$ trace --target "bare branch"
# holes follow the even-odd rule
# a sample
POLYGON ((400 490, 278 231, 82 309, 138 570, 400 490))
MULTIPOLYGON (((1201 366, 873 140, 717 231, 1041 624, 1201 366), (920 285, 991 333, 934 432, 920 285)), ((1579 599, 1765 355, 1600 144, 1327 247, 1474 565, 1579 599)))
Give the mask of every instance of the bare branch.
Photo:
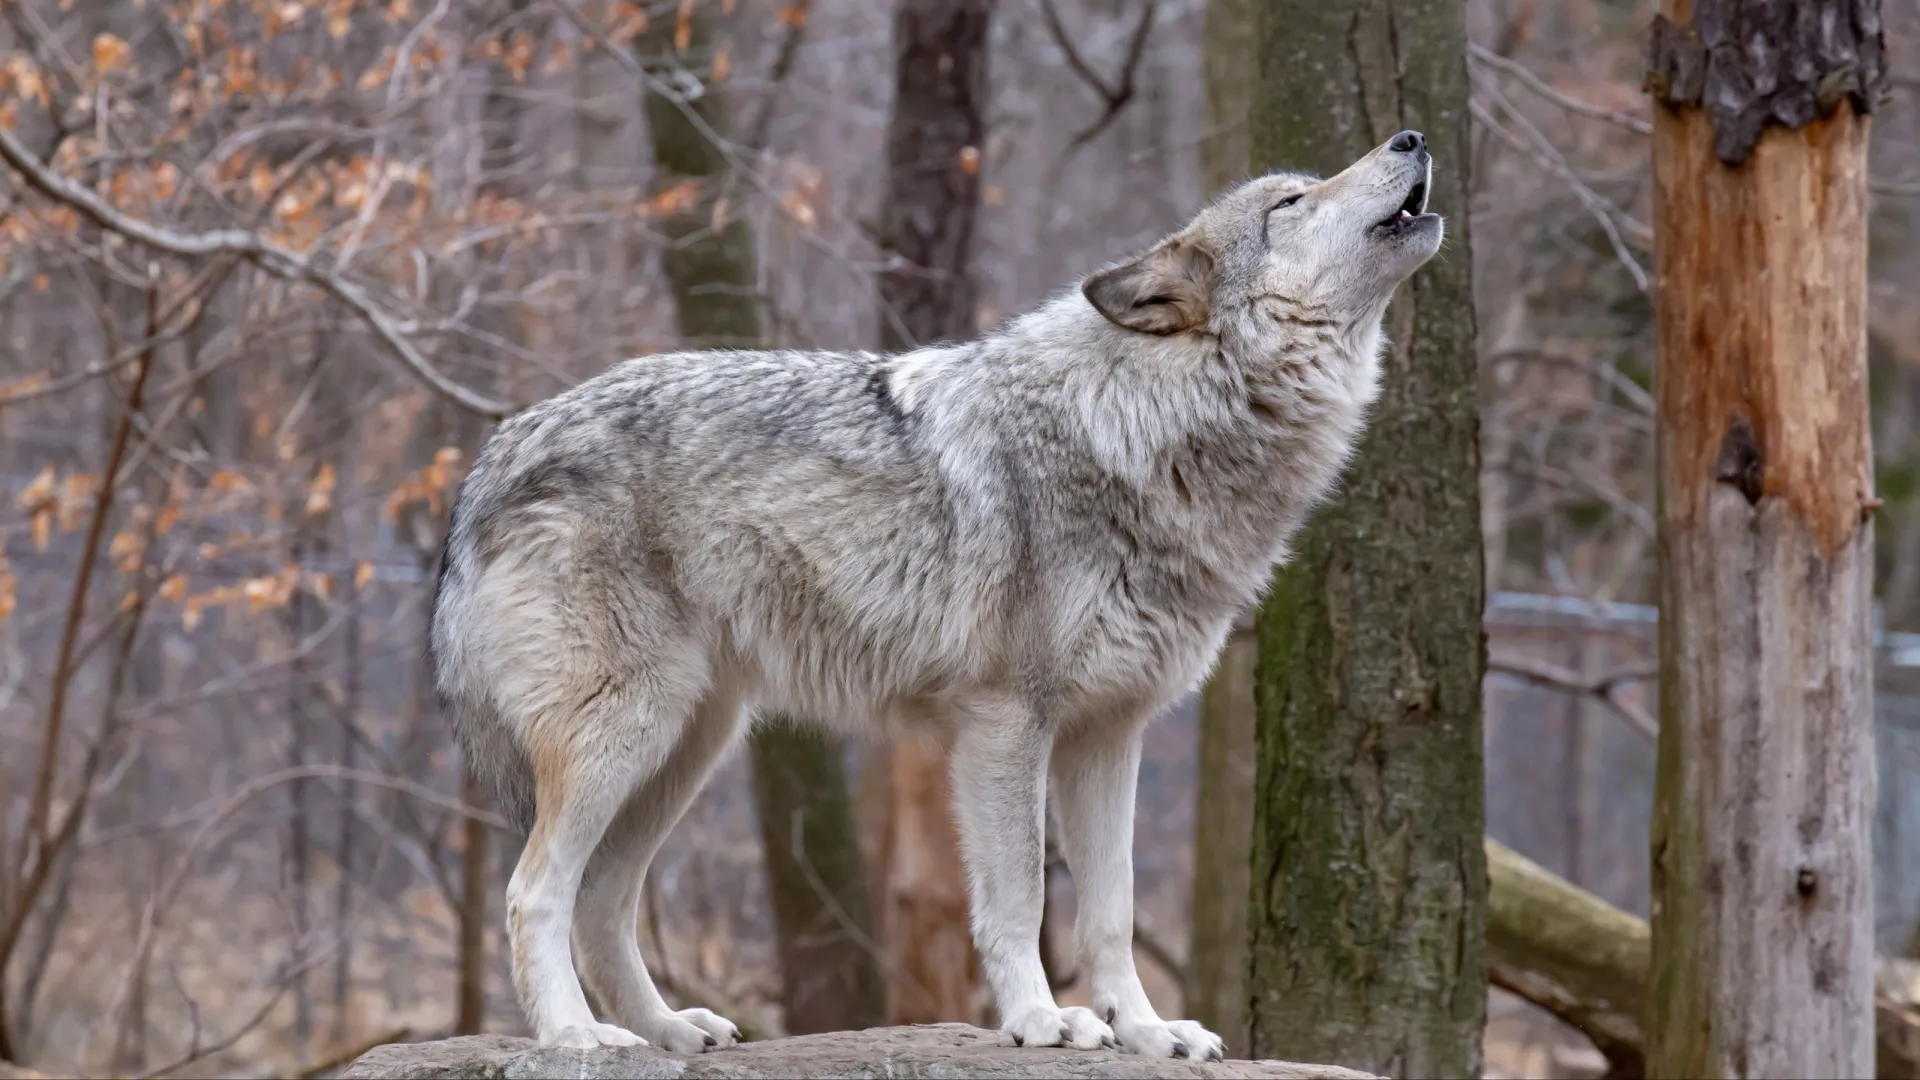
POLYGON ((1619 695, 1622 685, 1649 680, 1657 674, 1657 668, 1647 665, 1623 668, 1591 678, 1547 662, 1516 656, 1495 656, 1488 659, 1487 672, 1510 676, 1541 686, 1578 695, 1597 697, 1637 731, 1649 738, 1657 738, 1658 722, 1638 706, 1619 695))
POLYGON ((1652 133, 1652 123, 1642 117, 1589 104, 1567 95, 1553 87, 1524 65, 1475 43, 1469 43, 1469 59, 1486 64, 1514 77, 1538 95, 1572 113, 1606 121, 1643 135, 1652 133))
POLYGON ((1070 68, 1102 97, 1104 106, 1101 117, 1070 140, 1069 152, 1091 141, 1109 127, 1134 96, 1136 73, 1157 12, 1157 0, 1146 0, 1129 42, 1127 54, 1117 84, 1109 85, 1082 57, 1061 20, 1053 0, 1042 0, 1041 6, 1050 32, 1056 44, 1062 51, 1070 68))
POLYGON ((353 310, 390 349, 409 373, 437 393, 460 406, 494 420, 517 411, 514 406, 489 399, 445 377, 415 349, 397 322, 361 288, 303 254, 244 230, 227 229, 201 233, 180 233, 125 214, 85 187, 57 174, 23 145, 8 128, 0 127, 0 157, 40 193, 81 213, 98 226, 159 251, 182 257, 241 256, 274 276, 314 284, 353 310))

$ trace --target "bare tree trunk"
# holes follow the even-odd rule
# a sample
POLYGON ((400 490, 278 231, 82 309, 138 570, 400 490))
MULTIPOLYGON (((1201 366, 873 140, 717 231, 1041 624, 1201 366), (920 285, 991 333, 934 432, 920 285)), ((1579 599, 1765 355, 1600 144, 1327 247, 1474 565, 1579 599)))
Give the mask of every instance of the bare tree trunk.
MULTIPOLYGON (((485 823, 474 817, 465 818, 463 829, 462 871, 458 934, 459 949, 457 1011, 453 1030, 455 1035, 478 1034, 484 1029, 486 978, 485 929, 488 916, 488 894, 487 853, 489 837, 485 823)), ((462 769, 461 801, 474 806, 485 805, 485 798, 470 770, 462 769)))
POLYGON ((1448 254, 1429 263, 1402 286, 1388 311, 1381 401, 1336 496, 1302 531, 1259 616, 1257 772, 1247 979, 1252 1056, 1328 1062, 1394 1076, 1470 1076, 1479 1071, 1485 1009, 1482 703, 1484 578, 1478 503, 1478 389, 1468 212, 1469 141, 1464 4, 1411 0, 1260 0, 1255 9, 1260 70, 1250 111, 1254 164, 1335 170, 1406 128, 1423 130, 1435 156, 1432 205, 1447 216, 1448 254))
MULTIPOLYGON (((902 0, 894 15, 895 97, 888 138, 889 189, 882 213, 882 240, 900 261, 879 279, 882 348, 899 351, 935 341, 964 339, 976 333, 975 290, 969 274, 980 193, 979 156, 984 149, 988 36, 993 0, 902 0)), ((969 928, 966 883, 953 816, 946 753, 931 744, 905 740, 875 754, 888 776, 871 790, 885 792, 884 802, 867 810, 887 817, 875 873, 881 884, 878 916, 893 966, 887 989, 887 1020, 892 1024, 972 1021, 979 990, 979 964, 969 928)))
MULTIPOLYGON (((882 993, 870 936, 865 882, 839 743, 771 717, 753 733, 750 746, 780 960, 786 1027, 793 1034, 869 1027, 880 1021, 882 993)), ((661 258, 675 298, 681 339, 691 347, 754 347, 763 341, 755 248, 746 219, 729 213, 724 187, 730 180, 727 157, 688 115, 697 116, 707 129, 724 137, 731 128, 726 82, 708 77, 700 94, 672 99, 663 92, 709 66, 717 37, 731 26, 732 16, 718 4, 698 4, 652 22, 636 43, 654 76, 645 102, 659 184, 666 186, 692 179, 703 186, 698 204, 661 222, 671 243, 661 258)))
POLYGON ((1874 784, 1871 639, 1872 485, 1866 373, 1867 118, 1882 60, 1877 0, 1806 0, 1793 6, 1753 0, 1669 0, 1654 28, 1648 84, 1658 97, 1653 146, 1660 361, 1657 382, 1662 715, 1653 830, 1653 988, 1648 1015, 1650 1072, 1686 1076, 1866 1076, 1874 1069, 1871 832, 1874 784), (1779 116, 1796 117, 1799 126, 1762 125, 1779 116))

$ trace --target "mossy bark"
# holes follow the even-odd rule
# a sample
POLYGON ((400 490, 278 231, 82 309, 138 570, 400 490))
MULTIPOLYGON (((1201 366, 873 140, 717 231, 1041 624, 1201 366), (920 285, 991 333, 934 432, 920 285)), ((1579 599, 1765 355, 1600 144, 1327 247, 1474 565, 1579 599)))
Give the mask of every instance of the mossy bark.
MULTIPOLYGON (((759 725, 751 740, 751 755, 781 967, 785 1025, 791 1034, 870 1027, 882 1021, 882 989, 868 928, 868 903, 852 808, 839 746, 832 740, 781 722, 759 725)), ((724 138, 731 128, 726 83, 708 79, 701 93, 675 98, 668 93, 707 70, 716 41, 726 32, 731 7, 708 3, 685 7, 679 16, 656 19, 635 43, 652 78, 645 103, 658 184, 664 189, 692 181, 699 195, 660 223, 670 242, 661 262, 676 300, 681 340, 690 347, 754 347, 763 343, 754 238, 740 208, 744 193, 732 192, 729 162, 708 133, 724 138)))
POLYGON ((1258 617, 1256 793, 1246 992, 1253 1054, 1330 1062, 1393 1076, 1471 1076, 1479 1071, 1486 996, 1484 952, 1486 897, 1481 701, 1484 581, 1478 513, 1478 407, 1468 211, 1468 117, 1463 4, 1436 0, 1261 0, 1255 8, 1259 71, 1250 112, 1253 166, 1338 170, 1403 128, 1424 131, 1434 155, 1432 207, 1448 217, 1448 248, 1401 287, 1389 313, 1382 399, 1336 497, 1302 532, 1258 617))

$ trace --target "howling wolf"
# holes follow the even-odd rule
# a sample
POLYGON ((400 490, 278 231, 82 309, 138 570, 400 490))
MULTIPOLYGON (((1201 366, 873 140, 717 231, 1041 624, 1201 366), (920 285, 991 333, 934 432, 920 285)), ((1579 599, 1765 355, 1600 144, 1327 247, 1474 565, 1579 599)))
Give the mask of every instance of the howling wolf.
POLYGON ((1160 1019, 1133 964, 1132 822, 1143 725, 1203 680, 1237 615, 1256 600, 1292 536, 1338 478, 1377 394, 1383 314, 1397 285, 1439 250, 1444 224, 1426 209, 1431 160, 1420 133, 1405 131, 1328 181, 1283 171, 1242 183, 1138 258, 1106 269, 979 340, 894 354, 707 350, 633 359, 501 423, 463 482, 446 548, 431 632, 437 677, 467 759, 529 836, 508 888, 508 923, 517 995, 541 1042, 576 1047, 653 1043, 679 1053, 732 1045, 738 1029, 707 1009, 671 1010, 652 983, 634 937, 642 878, 663 839, 758 708, 861 736, 928 735, 947 741, 976 942, 1004 1031, 1020 1046, 1122 1047, 1150 1057, 1222 1057, 1222 1040, 1195 1022, 1160 1019), (1044 806, 1049 783, 1079 901, 1076 937, 1094 1008, 1059 1008, 1040 964, 1044 806), (595 1021, 581 979, 609 1014, 595 1021))

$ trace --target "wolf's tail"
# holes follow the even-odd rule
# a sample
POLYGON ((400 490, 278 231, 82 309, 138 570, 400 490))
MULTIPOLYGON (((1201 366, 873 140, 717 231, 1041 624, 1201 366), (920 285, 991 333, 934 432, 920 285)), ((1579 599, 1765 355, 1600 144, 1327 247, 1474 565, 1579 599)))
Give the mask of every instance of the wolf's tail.
POLYGON ((456 702, 442 698, 443 713, 452 714, 464 764, 481 786, 491 792, 496 808, 523 837, 530 832, 536 816, 532 767, 526 752, 490 704, 470 701, 456 702))
POLYGON ((476 672, 457 670, 466 658, 448 637, 463 632, 452 625, 462 621, 451 617, 465 600, 474 580, 464 556, 467 546, 462 524, 465 483, 457 496, 440 558, 434 597, 429 652, 442 716, 450 717, 465 769, 492 794, 497 809, 523 836, 530 832, 535 819, 535 791, 530 758, 485 690, 486 679, 475 679, 476 672))

